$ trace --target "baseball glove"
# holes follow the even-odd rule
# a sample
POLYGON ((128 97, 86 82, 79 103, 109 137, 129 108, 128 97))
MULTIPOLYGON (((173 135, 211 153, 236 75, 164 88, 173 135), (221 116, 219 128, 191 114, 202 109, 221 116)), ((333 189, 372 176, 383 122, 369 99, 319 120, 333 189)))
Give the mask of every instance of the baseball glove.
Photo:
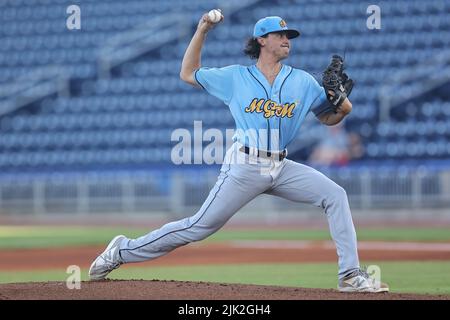
POLYGON ((344 62, 343 58, 337 55, 333 55, 330 63, 324 71, 322 75, 322 84, 326 92, 327 98, 331 104, 335 112, 350 94, 354 85, 354 81, 348 77, 348 76, 344 71, 344 62))

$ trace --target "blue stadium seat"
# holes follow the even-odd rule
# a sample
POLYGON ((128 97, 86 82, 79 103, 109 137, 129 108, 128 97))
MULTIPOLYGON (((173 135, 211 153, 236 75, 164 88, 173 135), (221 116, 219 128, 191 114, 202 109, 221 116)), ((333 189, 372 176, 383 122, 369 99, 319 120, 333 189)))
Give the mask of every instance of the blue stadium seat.
MULTIPOLYGON (((2 43, 0 50, 0 85, 8 83, 20 76, 43 66, 58 64, 64 67, 76 88, 69 97, 48 97, 39 102, 38 112, 1 116, 0 168, 48 165, 70 165, 97 163, 149 163, 169 161, 171 145, 170 136, 173 130, 182 127, 192 131, 194 120, 202 120, 205 127, 227 128, 234 125, 228 109, 222 102, 200 90, 192 88, 179 79, 181 61, 190 37, 169 44, 120 65, 110 79, 98 78, 98 51, 109 37, 147 21, 150 16, 169 12, 175 5, 193 18, 210 9, 210 3, 200 0, 185 1, 179 0, 167 1, 125 2, 118 0, 87 0, 83 2, 83 13, 82 32, 68 32, 61 21, 61 13, 67 3, 61 0, 35 1, 15 0, 4 5, 0 16, 2 43)), ((450 156, 450 103, 444 98, 405 104, 392 109, 392 121, 384 123, 378 120, 379 79, 384 79, 417 63, 430 60, 434 55, 450 48, 450 2, 437 0, 423 1, 416 0, 383 2, 382 32, 368 31, 364 19, 359 19, 368 5, 357 1, 329 1, 326 6, 316 1, 299 0, 287 2, 262 0, 257 6, 234 14, 226 27, 217 28, 209 35, 203 56, 204 66, 223 66, 236 63, 249 64, 254 63, 242 54, 245 39, 252 34, 252 26, 249 22, 261 18, 269 12, 283 16, 289 24, 300 29, 303 36, 293 42, 292 55, 287 62, 314 74, 318 79, 331 54, 346 52, 348 71, 357 82, 351 97, 355 108, 345 124, 347 128, 361 134, 366 144, 364 159, 401 159, 414 157, 437 158, 450 156), (336 35, 345 40, 336 43, 336 35)), ((400 90, 418 90, 412 85, 400 90)), ((197 20, 192 18, 192 28, 197 20)))

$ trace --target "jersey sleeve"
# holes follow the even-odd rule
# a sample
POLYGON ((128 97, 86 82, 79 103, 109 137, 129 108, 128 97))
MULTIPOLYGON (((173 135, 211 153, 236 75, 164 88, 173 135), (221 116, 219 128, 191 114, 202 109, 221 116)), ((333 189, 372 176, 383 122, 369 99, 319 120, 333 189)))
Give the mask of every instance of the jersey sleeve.
POLYGON ((237 69, 238 71, 238 66, 228 66, 221 68, 209 68, 203 67, 195 71, 195 78, 198 84, 210 94, 216 97, 221 100, 228 105, 231 100, 233 94, 233 90, 234 76, 237 69))
POLYGON ((311 75, 309 78, 309 92, 311 99, 310 110, 317 116, 318 116, 323 113, 328 111, 331 110, 331 107, 327 100, 325 89, 321 86, 319 84, 311 75))

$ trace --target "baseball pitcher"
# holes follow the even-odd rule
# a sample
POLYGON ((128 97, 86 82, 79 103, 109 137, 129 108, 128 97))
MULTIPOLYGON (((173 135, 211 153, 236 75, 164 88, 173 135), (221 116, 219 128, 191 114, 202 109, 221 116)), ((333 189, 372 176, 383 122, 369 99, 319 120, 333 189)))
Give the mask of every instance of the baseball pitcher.
POLYGON ((303 203, 307 203, 322 208, 328 220, 331 235, 336 245, 338 257, 338 289, 343 292, 385 292, 389 290, 387 285, 371 279, 365 271, 360 268, 357 249, 357 239, 345 190, 321 173, 310 167, 287 159, 287 147, 297 134, 308 112, 312 111, 322 124, 335 125, 344 119, 352 110, 352 105, 348 98, 354 84, 344 71, 344 60, 335 54, 322 76, 322 86, 307 72, 281 63, 290 53, 292 40, 300 35, 299 31, 289 28, 282 18, 275 16, 266 17, 258 21, 244 51, 250 57, 257 61, 251 66, 233 65, 221 68, 207 68, 201 66, 201 52, 207 35, 223 18, 215 23, 204 13, 198 24, 197 29, 184 55, 180 75, 183 81, 220 99, 228 106, 236 124, 234 143, 227 152, 216 183, 199 211, 191 217, 167 224, 156 230, 136 239, 129 239, 121 235, 114 238, 103 253, 96 258, 88 272, 92 280, 104 279, 110 272, 122 264, 150 260, 162 256, 183 245, 204 239, 217 231, 243 206, 260 194, 264 193, 303 203))

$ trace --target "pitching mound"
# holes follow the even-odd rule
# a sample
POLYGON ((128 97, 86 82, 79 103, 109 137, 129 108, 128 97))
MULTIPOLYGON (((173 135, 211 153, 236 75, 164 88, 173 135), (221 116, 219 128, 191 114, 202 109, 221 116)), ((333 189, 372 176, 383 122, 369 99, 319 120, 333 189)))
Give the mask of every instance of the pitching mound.
POLYGON ((344 294, 332 289, 315 289, 269 286, 196 282, 162 281, 155 280, 151 281, 135 280, 124 281, 114 280, 91 282, 82 282, 80 289, 69 290, 64 282, 26 283, 6 284, 0 285, 0 299, 26 300, 31 299, 47 300, 98 299, 165 300, 305 300, 342 299, 347 300, 351 299, 364 300, 398 300, 415 299, 428 300, 432 299, 449 300, 450 296, 436 295, 396 294, 392 293, 372 294, 344 294))

